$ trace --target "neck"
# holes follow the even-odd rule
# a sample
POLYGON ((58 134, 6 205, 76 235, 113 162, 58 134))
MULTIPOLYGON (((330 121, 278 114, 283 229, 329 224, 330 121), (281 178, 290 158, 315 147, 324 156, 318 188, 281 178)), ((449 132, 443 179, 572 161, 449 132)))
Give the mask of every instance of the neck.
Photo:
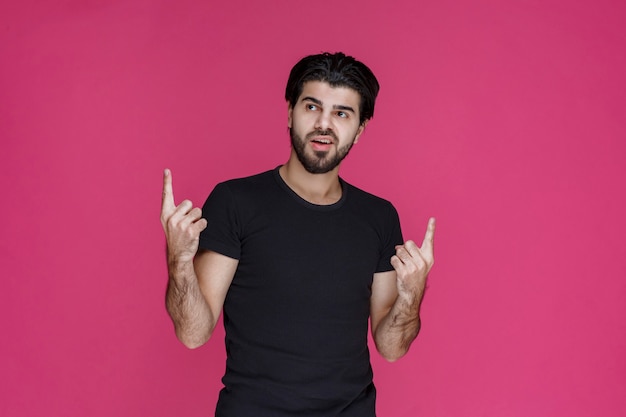
POLYGON ((280 167, 279 172, 282 178, 291 189, 302 198, 311 203, 321 205, 327 205, 336 203, 342 197, 342 190, 338 175, 339 167, 333 170, 323 174, 312 174, 305 170, 293 151, 286 164, 280 167))

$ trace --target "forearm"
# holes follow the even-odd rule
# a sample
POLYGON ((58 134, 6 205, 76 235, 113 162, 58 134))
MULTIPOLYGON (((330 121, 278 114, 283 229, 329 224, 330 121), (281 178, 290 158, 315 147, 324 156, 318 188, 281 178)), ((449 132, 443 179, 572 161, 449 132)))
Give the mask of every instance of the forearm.
POLYGON ((177 337, 184 345, 190 348, 196 348, 205 343, 210 337, 215 325, 215 320, 207 302, 200 289, 192 261, 179 263, 168 259, 169 278, 166 295, 166 308, 174 324, 177 337))
POLYGON ((400 358, 406 354, 410 346, 417 336, 421 326, 420 314, 421 294, 410 297, 399 295, 389 312, 379 323, 373 336, 378 351, 387 360, 392 362, 400 358))

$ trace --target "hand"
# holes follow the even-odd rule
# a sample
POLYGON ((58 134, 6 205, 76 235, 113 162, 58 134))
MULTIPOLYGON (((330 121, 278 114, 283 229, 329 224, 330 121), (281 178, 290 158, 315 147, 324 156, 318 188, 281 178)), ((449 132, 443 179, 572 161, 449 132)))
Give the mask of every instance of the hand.
POLYGON ((414 242, 409 240, 403 245, 396 246, 396 255, 392 256, 391 263, 397 274, 397 284, 399 295, 407 297, 413 300, 417 299, 419 301, 423 296, 428 274, 434 263, 434 242, 435 218, 430 218, 428 224, 426 233, 421 247, 418 247, 414 242))
POLYGON ((198 249, 200 232, 207 227, 207 221, 201 217, 203 213, 199 207, 193 208, 192 202, 188 200, 184 200, 180 205, 176 206, 174 202, 172 183, 172 176, 170 170, 166 169, 164 172, 161 217, 161 222, 165 232, 168 251, 168 263, 172 260, 180 262, 192 261, 198 249))

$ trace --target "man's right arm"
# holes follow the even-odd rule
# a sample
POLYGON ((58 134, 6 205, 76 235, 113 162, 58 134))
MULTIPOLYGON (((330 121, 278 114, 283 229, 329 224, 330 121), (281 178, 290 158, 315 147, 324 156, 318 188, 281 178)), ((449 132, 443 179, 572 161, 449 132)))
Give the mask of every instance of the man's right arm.
POLYGON ((207 222, 202 216, 200 208, 194 208, 191 202, 186 200, 176 207, 174 202, 172 186, 172 177, 169 170, 165 170, 164 176, 161 221, 165 232, 167 244, 167 259, 169 279, 166 295, 166 308, 174 324, 177 337, 186 347, 193 348, 201 346, 210 338, 221 312, 225 297, 238 265, 238 261, 215 252, 202 250, 197 253, 200 232, 206 228, 207 222))

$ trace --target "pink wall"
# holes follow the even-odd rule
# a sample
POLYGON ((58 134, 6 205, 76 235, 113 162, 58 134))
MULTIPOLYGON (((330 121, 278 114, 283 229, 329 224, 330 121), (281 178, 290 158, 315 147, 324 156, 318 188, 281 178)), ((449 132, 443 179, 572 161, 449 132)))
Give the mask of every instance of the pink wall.
POLYGON ((0 345, 0 416, 211 416, 225 363, 221 335, 195 352, 178 343, 164 308, 164 241, 158 218, 162 168, 173 169, 177 202, 186 196, 200 205, 216 181, 269 169, 285 161, 289 152, 283 89, 290 66, 305 54, 342 49, 369 64, 383 84, 375 118, 343 167, 343 178, 393 201, 400 212, 406 237, 421 238, 428 216, 438 216, 437 260, 423 312, 424 330, 407 357, 392 365, 374 357, 380 416, 500 417, 555 416, 623 416, 626 411, 626 162, 626 68, 625 5, 610 0, 500 2, 492 0, 297 2, 289 1, 227 2, 144 0, 38 2, 33 0, 0 4, 0 58, 1 220, 0 259, 3 278, 0 303, 3 336, 0 345))

